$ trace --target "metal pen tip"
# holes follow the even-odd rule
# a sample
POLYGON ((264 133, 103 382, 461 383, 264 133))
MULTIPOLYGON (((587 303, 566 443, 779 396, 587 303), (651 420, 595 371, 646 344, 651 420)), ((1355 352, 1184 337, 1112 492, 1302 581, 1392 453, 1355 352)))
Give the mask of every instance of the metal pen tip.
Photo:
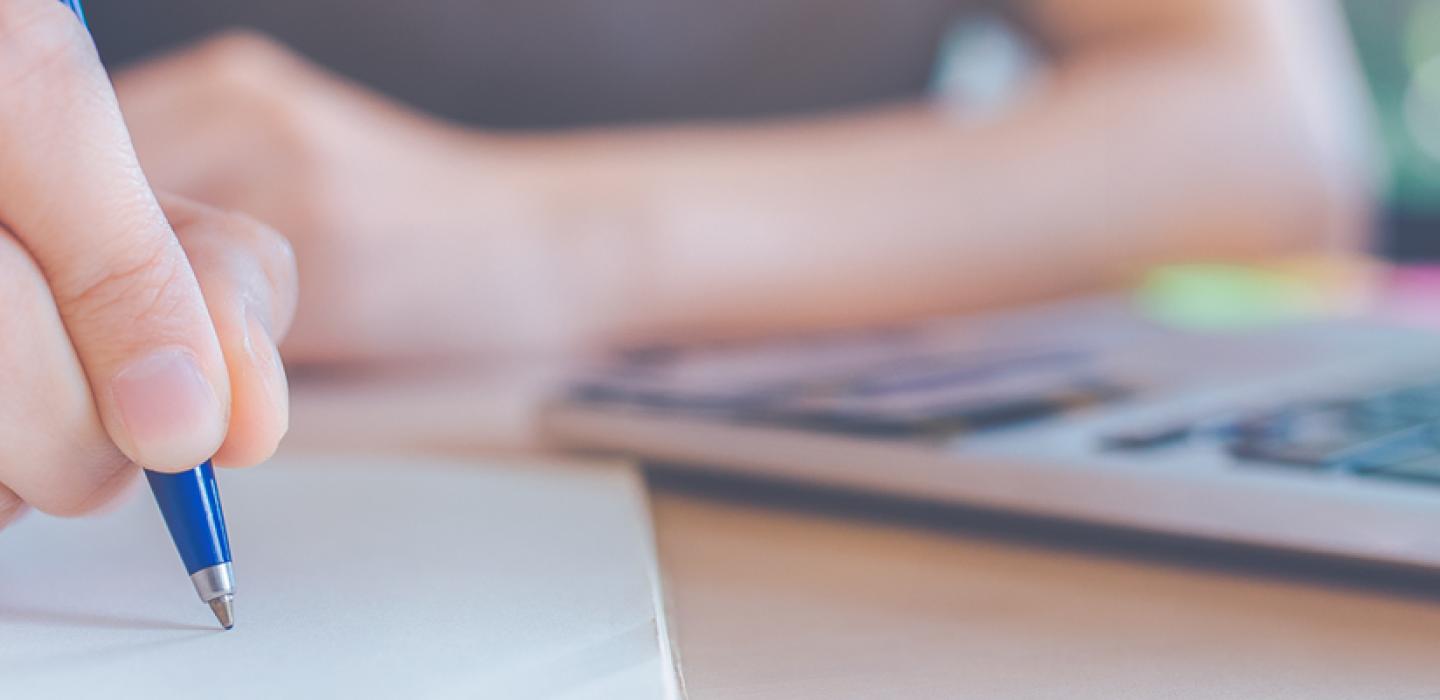
POLYGON ((225 595, 208 601, 208 604, 215 616, 224 629, 228 630, 232 629, 234 625, 233 612, 233 595, 225 595))

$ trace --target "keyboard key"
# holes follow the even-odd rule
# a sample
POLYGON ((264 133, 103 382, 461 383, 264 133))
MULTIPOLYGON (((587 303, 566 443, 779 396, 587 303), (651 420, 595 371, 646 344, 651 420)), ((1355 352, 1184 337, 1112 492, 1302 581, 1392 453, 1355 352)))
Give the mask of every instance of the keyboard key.
POLYGON ((1272 412, 1237 421, 1233 441, 1226 446, 1230 454, 1237 459, 1325 469, 1336 465, 1369 437, 1358 433, 1352 427, 1344 404, 1325 402, 1272 412))
POLYGON ((754 417, 763 422, 873 437, 939 437, 1012 426, 1119 399, 1129 394, 1129 388, 1101 382, 1087 380, 1042 390, 981 400, 899 407, 880 402, 854 401, 825 405, 768 406, 754 417))
POLYGON ((1194 433, 1195 422, 1184 422, 1145 428, 1139 428, 1111 433, 1100 437, 1101 448, 1110 451, 1142 451, 1175 445, 1190 439, 1194 433))
POLYGON ((1343 466, 1359 472, 1379 471, 1401 464, 1440 455, 1440 434, 1435 423, 1431 423, 1401 431, 1370 442, 1344 460, 1343 466))
POLYGON ((1428 457, 1399 463, 1380 468, 1360 472, 1364 475, 1440 485, 1440 453, 1428 457))
POLYGON ((1327 444, 1308 444, 1284 442, 1246 441, 1229 445, 1227 449, 1231 456, 1241 461, 1261 462, 1319 469, 1334 467, 1342 463, 1352 446, 1327 444))

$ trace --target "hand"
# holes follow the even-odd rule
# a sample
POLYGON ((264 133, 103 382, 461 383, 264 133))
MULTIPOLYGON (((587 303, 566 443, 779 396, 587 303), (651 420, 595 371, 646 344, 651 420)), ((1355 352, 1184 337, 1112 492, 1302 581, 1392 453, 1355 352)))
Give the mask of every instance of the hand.
POLYGON ((116 89, 145 171, 158 186, 227 209, 242 211, 286 231, 295 245, 302 285, 295 329, 284 350, 291 363, 378 361, 404 356, 469 353, 536 342, 567 330, 544 301, 564 292, 548 250, 524 222, 530 197, 522 183, 528 171, 500 139, 448 125, 409 111, 330 75, 269 40, 250 34, 227 34, 124 72, 116 78, 116 89))
POLYGON ((140 171, 112 91, 87 33, 63 5, 52 0, 0 0, 0 304, 0 526, 29 504, 55 514, 78 514, 106 502, 137 472, 136 465, 167 471, 185 470, 213 456, 222 464, 248 464, 268 457, 286 428, 285 378, 273 345, 290 323, 295 291, 293 262, 284 239, 252 221, 173 198, 157 199, 140 171))

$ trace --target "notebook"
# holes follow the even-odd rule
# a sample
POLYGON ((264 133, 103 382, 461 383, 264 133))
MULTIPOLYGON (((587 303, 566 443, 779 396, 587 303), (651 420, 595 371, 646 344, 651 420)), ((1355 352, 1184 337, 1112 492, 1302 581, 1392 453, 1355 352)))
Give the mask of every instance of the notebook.
POLYGON ((624 465, 449 463, 410 458, 283 458, 263 467, 220 474, 237 578, 236 629, 222 632, 192 590, 149 494, 139 489, 113 512, 69 521, 32 514, 0 534, 0 691, 5 697, 208 698, 671 698, 679 695, 668 642, 646 497, 636 470, 624 465))

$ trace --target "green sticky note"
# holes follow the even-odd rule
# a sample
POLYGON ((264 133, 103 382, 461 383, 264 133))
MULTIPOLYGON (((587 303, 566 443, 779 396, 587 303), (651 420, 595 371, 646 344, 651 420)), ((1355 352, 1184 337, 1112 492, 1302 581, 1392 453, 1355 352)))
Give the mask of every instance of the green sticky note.
POLYGON ((1219 264, 1169 265, 1153 270, 1146 275, 1139 291, 1139 303, 1144 312, 1160 321, 1184 327, 1211 329, 1241 328, 1274 323, 1310 313, 1315 309, 1315 291, 1311 282, 1293 274, 1260 268, 1219 264))

